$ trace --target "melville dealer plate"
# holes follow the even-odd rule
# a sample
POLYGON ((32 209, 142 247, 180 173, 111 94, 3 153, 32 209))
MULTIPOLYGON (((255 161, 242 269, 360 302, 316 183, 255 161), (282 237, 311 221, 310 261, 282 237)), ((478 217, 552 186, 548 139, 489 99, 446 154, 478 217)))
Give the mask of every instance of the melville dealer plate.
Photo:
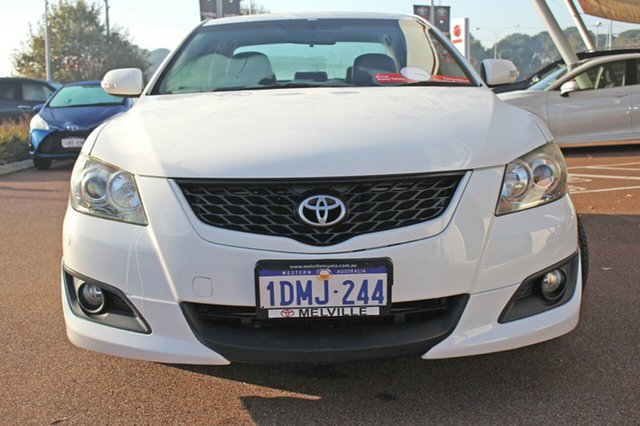
POLYGON ((61 144, 63 148, 81 148, 85 142, 85 138, 77 137, 68 137, 66 138, 62 138, 61 140, 61 144))
POLYGON ((261 318, 322 318, 383 315, 389 312, 392 280, 392 265, 389 259, 352 259, 329 261, 259 261, 255 268, 256 284, 257 316, 261 318))

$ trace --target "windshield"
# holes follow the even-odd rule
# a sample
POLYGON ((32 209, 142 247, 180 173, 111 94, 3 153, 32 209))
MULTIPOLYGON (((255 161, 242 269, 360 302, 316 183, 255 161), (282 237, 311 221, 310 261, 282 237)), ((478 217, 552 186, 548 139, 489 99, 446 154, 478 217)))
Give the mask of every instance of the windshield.
POLYGON ((107 94, 99 85, 91 84, 93 85, 81 85, 67 86, 62 88, 54 94, 48 104, 48 108, 78 107, 81 106, 116 105, 123 104, 126 99, 107 94))
POLYGON ((422 23, 413 19, 299 19, 293 20, 251 22, 204 26, 196 31, 167 66, 151 93, 160 94, 293 87, 316 87, 415 85, 448 85, 467 86, 475 84, 470 74, 439 38, 422 23))
POLYGON ((528 90, 540 91, 544 90, 548 87, 554 83, 565 74, 567 70, 566 66, 562 66, 561 68, 557 69, 549 74, 544 78, 535 84, 530 86, 528 90))

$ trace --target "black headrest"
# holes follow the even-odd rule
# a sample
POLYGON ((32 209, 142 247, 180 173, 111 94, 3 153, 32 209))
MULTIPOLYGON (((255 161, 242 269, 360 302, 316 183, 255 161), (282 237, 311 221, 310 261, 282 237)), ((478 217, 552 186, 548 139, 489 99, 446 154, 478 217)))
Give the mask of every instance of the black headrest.
POLYGON ((397 68, 393 59, 387 55, 381 54, 364 54, 355 59, 353 67, 353 83, 357 85, 373 85, 374 83, 373 77, 377 74, 382 73, 397 73, 397 68))

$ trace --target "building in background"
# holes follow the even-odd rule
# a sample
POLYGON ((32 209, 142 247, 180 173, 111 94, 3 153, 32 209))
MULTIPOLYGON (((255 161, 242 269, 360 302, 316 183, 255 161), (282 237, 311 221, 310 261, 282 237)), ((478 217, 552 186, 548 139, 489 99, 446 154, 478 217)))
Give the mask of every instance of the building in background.
POLYGON ((212 19, 219 17, 236 16, 240 15, 240 0, 200 0, 200 16, 201 20, 212 19), (218 4, 222 4, 222 12, 221 16, 218 16, 217 7, 218 9, 218 4))

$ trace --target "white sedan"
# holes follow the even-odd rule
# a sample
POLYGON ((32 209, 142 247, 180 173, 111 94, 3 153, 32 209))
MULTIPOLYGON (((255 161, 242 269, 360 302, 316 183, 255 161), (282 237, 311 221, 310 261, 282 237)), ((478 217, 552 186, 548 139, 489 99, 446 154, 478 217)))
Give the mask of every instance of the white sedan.
POLYGON ((527 90, 498 94, 499 98, 508 103, 526 110, 543 119, 548 125, 558 144, 562 145, 633 141, 640 139, 640 54, 626 54, 601 57, 580 62, 577 67, 567 73, 566 67, 556 71, 527 90))
MULTIPOLYGON (((499 101, 448 40, 419 17, 387 14, 304 14, 221 19, 199 24, 143 90, 140 70, 113 70, 104 77, 103 86, 110 94, 142 96, 132 109, 92 132, 72 173, 70 202, 64 223, 61 283, 67 335, 79 347, 121 356, 171 363, 224 364, 231 362, 330 362, 404 356, 438 359, 507 350, 558 337, 575 328, 579 317, 585 262, 576 212, 568 195, 566 164, 546 126, 532 115, 499 101)), ((490 81, 501 80, 499 72, 489 71, 490 81)))

